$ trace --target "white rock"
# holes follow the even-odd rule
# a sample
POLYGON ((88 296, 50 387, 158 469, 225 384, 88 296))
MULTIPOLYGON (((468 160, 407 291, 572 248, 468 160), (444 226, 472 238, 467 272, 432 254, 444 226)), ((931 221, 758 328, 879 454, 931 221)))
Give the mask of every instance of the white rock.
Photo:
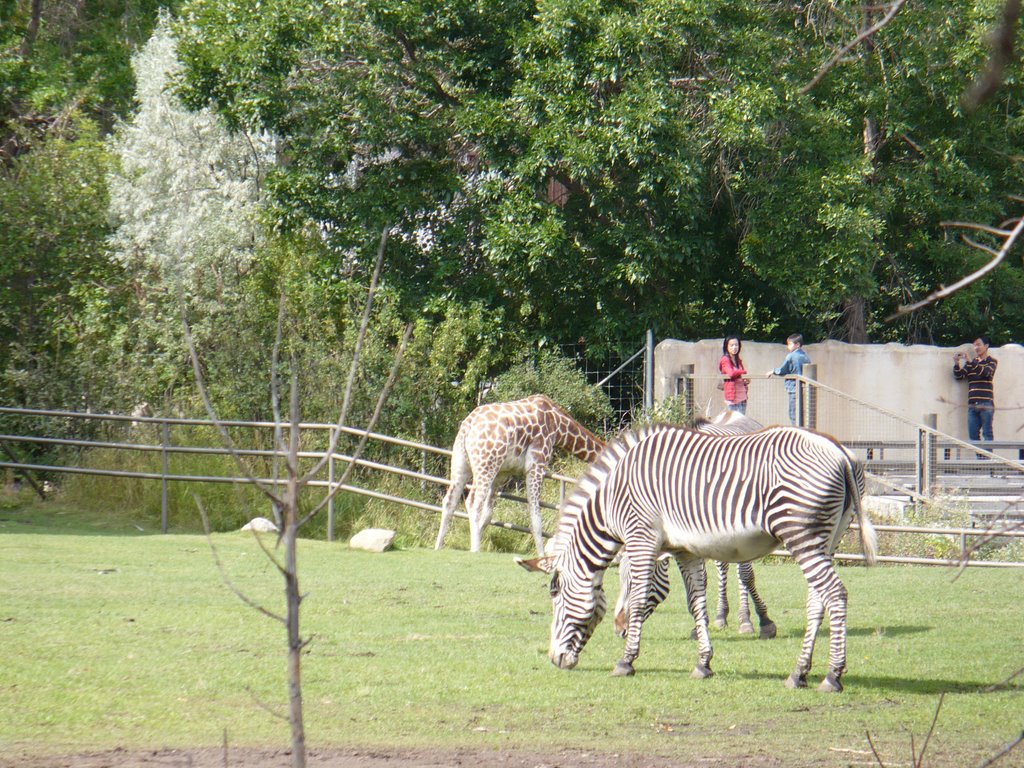
POLYGON ((396 532, 392 530, 376 528, 371 528, 360 531, 351 538, 349 544, 350 548, 356 549, 360 549, 373 552, 384 552, 392 547, 396 532))
POLYGON ((245 531, 254 530, 260 532, 277 532, 278 529, 274 522, 268 519, 261 517, 256 517, 251 520, 239 530, 245 531))

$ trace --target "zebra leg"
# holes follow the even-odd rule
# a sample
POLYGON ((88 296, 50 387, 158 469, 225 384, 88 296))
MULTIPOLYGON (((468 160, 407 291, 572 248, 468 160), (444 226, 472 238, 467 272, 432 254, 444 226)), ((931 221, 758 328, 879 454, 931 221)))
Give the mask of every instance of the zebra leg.
POLYGON ((829 561, 829 569, 825 576, 825 584, 819 588, 822 600, 829 615, 830 629, 830 644, 829 667, 827 674, 817 690, 824 692, 840 692, 844 689, 840 679, 846 667, 847 609, 847 591, 829 561))
POLYGON ((710 665, 713 654, 708 626, 708 617, 706 599, 706 571, 703 559, 677 557, 677 562, 685 584, 690 612, 695 619, 698 648, 698 662, 691 674, 693 678, 702 679, 713 675, 710 665))
POLYGON ((769 618, 766 605, 757 591, 753 567, 750 562, 738 564, 740 587, 740 632, 753 632, 750 616, 749 602, 752 600, 759 619, 760 634, 758 639, 773 639, 777 633, 777 628, 773 621, 769 618))
POLYGON ((807 602, 807 622, 805 634, 796 668, 786 682, 786 687, 792 689, 807 688, 807 675, 810 669, 817 632, 824 613, 824 606, 816 590, 809 584, 807 602))
MULTIPOLYGON (((669 560, 666 555, 658 558, 655 564, 650 591, 647 598, 642 615, 642 621, 646 621, 657 607, 666 599, 670 591, 669 572, 669 560)), ((631 583, 629 575, 628 554, 624 550, 619 563, 620 589, 615 609, 614 624, 616 635, 621 638, 625 638, 628 631, 628 618, 626 607, 631 583)))
POLYGON ((612 673, 613 676, 630 676, 636 673, 633 664, 639 654, 642 627, 644 619, 644 611, 651 588, 652 574, 655 566, 656 550, 643 541, 638 547, 635 543, 627 544, 628 556, 623 558, 620 568, 628 567, 628 578, 629 591, 626 604, 626 611, 628 618, 625 647, 622 658, 618 661, 612 673))
POLYGON ((808 605, 808 627, 797 669, 789 680, 802 680, 806 685, 806 675, 810 668, 815 635, 825 610, 830 614, 830 652, 828 673, 819 687, 819 691, 838 692, 842 690, 841 678, 846 666, 846 631, 847 591, 836 573, 831 559, 824 551, 803 556, 797 559, 809 584, 808 605))
MULTIPOLYGON (((716 561, 716 565, 718 574, 718 605, 715 622, 716 628, 723 628, 727 626, 727 619, 729 612, 727 589, 729 563, 716 561)), ((743 603, 741 601, 741 622, 743 616, 742 607, 743 603)), ((749 611, 746 617, 749 625, 749 611)))

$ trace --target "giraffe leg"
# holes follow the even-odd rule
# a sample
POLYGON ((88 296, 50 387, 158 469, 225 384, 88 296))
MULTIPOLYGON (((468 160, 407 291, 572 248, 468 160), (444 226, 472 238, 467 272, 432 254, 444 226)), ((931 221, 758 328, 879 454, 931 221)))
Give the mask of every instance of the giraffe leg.
MULTIPOLYGON (((728 572, 729 564, 721 561, 716 561, 716 565, 718 574, 718 607, 715 620, 715 626, 718 628, 723 628, 727 626, 727 621, 729 610, 727 590, 728 572)), ((741 623, 740 631, 743 631, 741 623)), ((742 623, 742 610, 741 612, 741 621, 742 623)))
POLYGON ((706 597, 706 572, 704 560, 699 558, 685 558, 677 554, 676 559, 685 584, 689 609, 696 622, 696 631, 698 646, 698 662, 691 674, 692 678, 701 679, 714 675, 709 665, 714 654, 709 633, 706 597))
POLYGON ((470 551, 475 553, 480 551, 482 541, 493 514, 494 496, 494 488, 492 484, 475 491, 471 497, 470 512, 470 526, 471 542, 470 551))
POLYGON ((543 523, 541 514, 540 499, 545 463, 542 456, 532 456, 526 471, 526 491, 531 528, 538 556, 544 556, 544 540, 542 527, 543 523))
POLYGON ((452 455, 450 471, 450 484, 442 503, 442 512, 439 530, 435 545, 435 550, 440 550, 443 546, 444 539, 458 503, 461 499, 466 486, 473 476, 465 452, 456 448, 452 455))

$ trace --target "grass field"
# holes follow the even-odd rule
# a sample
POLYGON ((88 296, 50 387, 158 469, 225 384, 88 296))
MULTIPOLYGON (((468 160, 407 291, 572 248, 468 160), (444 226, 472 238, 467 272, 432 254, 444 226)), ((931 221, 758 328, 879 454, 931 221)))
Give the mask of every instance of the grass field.
MULTIPOLYGON (((555 670, 546 657, 550 612, 546 580, 517 568, 509 555, 416 549, 376 555, 348 550, 343 544, 308 541, 300 547, 304 635, 313 637, 302 666, 309 746, 422 746, 521 749, 579 748, 618 753, 658 754, 690 759, 778 754, 791 766, 872 765, 867 732, 889 766, 908 764, 912 736, 920 748, 942 693, 945 697, 925 766, 977 766, 1024 730, 1022 678, 998 686, 1024 665, 1024 570, 971 569, 954 582, 952 570, 920 567, 841 568, 850 594, 849 670, 842 695, 785 690, 782 683, 795 663, 804 627, 805 584, 792 562, 759 566, 758 585, 780 630, 777 640, 760 641, 713 629, 715 677, 700 682, 688 677, 696 658, 680 588, 647 624, 635 678, 613 678, 609 674, 623 647, 606 620, 572 672, 555 670)), ((111 517, 84 520, 71 509, 11 506, 0 513, 0 750, 61 751, 121 747, 130 749, 221 745, 287 746, 284 629, 243 604, 222 582, 205 537, 189 535, 145 535, 111 517)), ((249 534, 219 534, 212 537, 229 575, 246 593, 273 611, 282 610, 282 581, 249 534)), ((820 640, 811 682, 820 680, 827 655, 827 629, 820 640)), ((997 765, 1024 765, 1024 749, 1018 748, 997 765)), ((608 578, 609 599, 615 599, 618 579, 608 578)))

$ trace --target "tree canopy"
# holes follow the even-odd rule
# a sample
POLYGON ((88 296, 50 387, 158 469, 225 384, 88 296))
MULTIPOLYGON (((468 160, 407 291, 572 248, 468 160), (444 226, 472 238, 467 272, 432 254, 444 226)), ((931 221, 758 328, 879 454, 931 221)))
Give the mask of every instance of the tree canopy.
POLYGON ((1022 325, 1003 305, 1022 285, 1019 259, 956 300, 896 325, 881 321, 901 303, 968 270, 977 256, 949 239, 939 223, 950 218, 996 222, 1012 214, 1008 195, 1020 190, 1021 172, 1011 149, 1019 140, 1018 81, 1012 72, 995 99, 968 115, 959 100, 988 57, 985 35, 996 20, 997 4, 957 2, 908 10, 855 48, 806 94, 800 91, 826 59, 880 15, 853 3, 645 2, 492 2, 397 0, 323 4, 283 0, 253 6, 237 1, 190 0, 180 14, 185 96, 192 105, 212 104, 232 125, 275 133, 287 156, 269 183, 282 226, 317 221, 339 266, 367 247, 365 233, 388 223, 398 235, 388 278, 413 312, 443 312, 446 305, 482 301, 506 326, 549 340, 610 338, 647 326, 661 336, 718 335, 728 328, 766 338, 800 327, 810 336, 870 340, 944 341, 983 325, 995 338, 1016 336, 1022 325))
POLYGON ((179 299, 185 299, 213 387, 236 402, 225 413, 257 415, 279 294, 284 286, 299 359, 311 372, 308 396, 329 409, 335 392, 314 382, 333 379, 346 362, 338 358, 382 231, 390 235, 366 381, 378 382, 397 330, 412 317, 418 326, 392 413, 425 430, 443 431, 476 400, 477 385, 522 359, 569 342, 602 352, 624 341, 632 351, 647 327, 659 338, 715 337, 730 333, 767 341, 801 330, 809 339, 954 343, 984 332, 998 345, 1022 338, 1024 271, 1018 250, 988 276, 934 305, 890 323, 892 311, 977 268, 988 258, 945 222, 997 225, 1020 215, 1021 65, 1005 56, 981 104, 963 98, 989 64, 989 34, 1000 22, 1004 2, 985 0, 867 6, 852 2, 469 0, 355 0, 323 4, 300 0, 188 0, 171 8, 174 48, 154 2, 126 0, 74 5, 0 0, 0 212, 8 226, 0 228, 0 380, 6 401, 93 407, 162 397, 191 376, 181 348, 179 299))

